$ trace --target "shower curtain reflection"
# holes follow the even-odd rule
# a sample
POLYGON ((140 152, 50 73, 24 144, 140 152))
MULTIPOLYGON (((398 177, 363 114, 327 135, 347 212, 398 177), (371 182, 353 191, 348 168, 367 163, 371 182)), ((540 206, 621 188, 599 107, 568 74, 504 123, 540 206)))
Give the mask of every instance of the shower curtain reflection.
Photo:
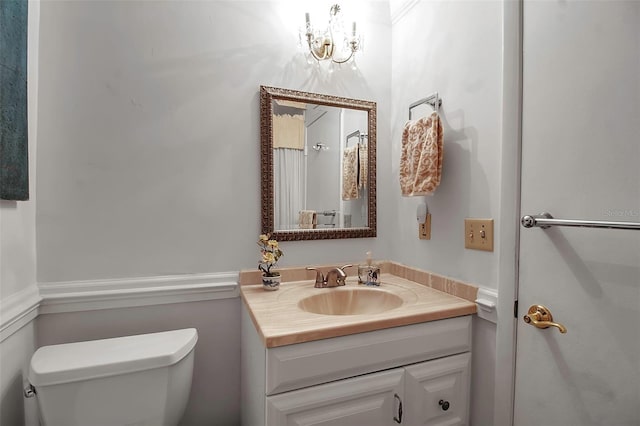
POLYGON ((304 167, 304 151, 299 149, 279 148, 273 149, 274 155, 274 196, 275 230, 285 230, 298 228, 298 217, 300 210, 304 210, 305 190, 304 167))

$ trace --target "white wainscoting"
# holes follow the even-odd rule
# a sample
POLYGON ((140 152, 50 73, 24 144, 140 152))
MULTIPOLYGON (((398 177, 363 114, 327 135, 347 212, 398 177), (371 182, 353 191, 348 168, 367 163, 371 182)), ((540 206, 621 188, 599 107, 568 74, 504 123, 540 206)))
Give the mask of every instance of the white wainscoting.
POLYGON ((148 277, 45 283, 35 285, 2 300, 0 314, 0 340, 1 342, 41 314, 84 311, 189 302, 239 297, 238 272, 223 272, 219 273, 148 277))

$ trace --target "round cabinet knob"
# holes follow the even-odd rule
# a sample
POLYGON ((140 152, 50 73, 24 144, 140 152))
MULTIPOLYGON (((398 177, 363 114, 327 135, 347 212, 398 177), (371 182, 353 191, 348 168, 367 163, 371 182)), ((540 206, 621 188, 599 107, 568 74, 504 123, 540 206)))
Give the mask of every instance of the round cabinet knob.
POLYGON ((440 406, 443 411, 447 411, 449 409, 450 405, 450 403, 448 401, 444 400, 440 400, 439 403, 440 406))

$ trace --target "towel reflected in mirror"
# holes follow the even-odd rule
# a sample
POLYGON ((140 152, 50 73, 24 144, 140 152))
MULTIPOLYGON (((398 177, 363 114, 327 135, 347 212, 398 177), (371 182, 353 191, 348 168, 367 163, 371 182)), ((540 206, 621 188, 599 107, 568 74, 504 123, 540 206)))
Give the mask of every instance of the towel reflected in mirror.
POLYGON ((299 222, 298 224, 300 229, 315 229, 317 225, 317 215, 315 210, 301 210, 299 214, 299 222))

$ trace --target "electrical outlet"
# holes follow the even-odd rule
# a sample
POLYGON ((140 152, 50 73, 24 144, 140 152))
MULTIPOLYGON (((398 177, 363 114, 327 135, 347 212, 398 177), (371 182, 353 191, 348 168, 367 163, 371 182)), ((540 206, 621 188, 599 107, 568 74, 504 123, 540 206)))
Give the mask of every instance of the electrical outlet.
POLYGON ((431 214, 427 212, 426 216, 425 221, 422 223, 419 222, 419 230, 418 228, 419 234, 419 239, 428 240, 432 239, 431 238, 431 214))
POLYGON ((467 218, 465 221, 465 248, 478 250, 493 251, 494 242, 493 223, 493 219, 473 219, 467 218))

